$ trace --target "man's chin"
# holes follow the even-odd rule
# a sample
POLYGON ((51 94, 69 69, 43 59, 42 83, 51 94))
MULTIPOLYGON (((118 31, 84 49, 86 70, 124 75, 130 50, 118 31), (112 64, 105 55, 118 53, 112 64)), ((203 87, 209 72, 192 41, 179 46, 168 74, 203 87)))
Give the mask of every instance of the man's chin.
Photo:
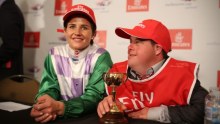
POLYGON ((135 60, 130 59, 128 59, 128 65, 129 67, 133 67, 134 66, 138 64, 134 61, 135 60))

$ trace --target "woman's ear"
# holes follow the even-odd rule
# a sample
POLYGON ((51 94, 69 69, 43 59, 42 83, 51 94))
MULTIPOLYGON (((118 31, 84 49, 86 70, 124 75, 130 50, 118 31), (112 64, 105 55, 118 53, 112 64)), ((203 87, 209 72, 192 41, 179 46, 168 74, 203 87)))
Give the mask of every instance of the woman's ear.
POLYGON ((67 28, 65 27, 64 27, 63 30, 65 33, 67 28))
POLYGON ((92 37, 93 41, 95 37, 97 32, 95 31, 92 37))

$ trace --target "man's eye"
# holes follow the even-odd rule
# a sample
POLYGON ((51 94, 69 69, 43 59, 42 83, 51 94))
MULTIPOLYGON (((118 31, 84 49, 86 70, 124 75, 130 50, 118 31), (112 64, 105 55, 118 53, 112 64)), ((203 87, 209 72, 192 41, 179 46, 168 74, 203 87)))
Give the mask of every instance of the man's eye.
POLYGON ((135 42, 136 44, 141 42, 143 41, 137 40, 135 42))

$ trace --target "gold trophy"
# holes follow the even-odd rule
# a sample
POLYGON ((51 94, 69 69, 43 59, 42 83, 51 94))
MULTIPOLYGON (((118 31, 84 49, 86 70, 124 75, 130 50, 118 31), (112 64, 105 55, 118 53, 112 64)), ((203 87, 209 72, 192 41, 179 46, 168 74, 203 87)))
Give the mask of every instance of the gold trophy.
POLYGON ((113 72, 108 72, 103 74, 103 79, 107 85, 112 87, 113 104, 112 107, 111 107, 109 112, 108 112, 101 118, 100 119, 101 124, 127 124, 128 122, 124 115, 124 113, 121 109, 121 108, 117 106, 115 98, 116 97, 116 93, 115 88, 123 83, 127 80, 127 75, 125 73, 113 72))

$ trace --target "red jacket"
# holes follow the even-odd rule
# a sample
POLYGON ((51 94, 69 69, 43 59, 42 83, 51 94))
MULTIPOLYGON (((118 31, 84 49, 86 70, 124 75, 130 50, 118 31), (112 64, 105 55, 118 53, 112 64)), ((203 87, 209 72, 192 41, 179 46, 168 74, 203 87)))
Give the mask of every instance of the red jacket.
MULTIPOLYGON (((196 82, 197 78, 197 75, 198 65, 194 63, 183 61, 176 60, 172 58, 168 58, 166 62, 163 65, 154 75, 147 79, 141 80, 135 80, 128 78, 128 80, 117 88, 116 91, 116 98, 125 105, 128 109, 128 111, 133 111, 138 110, 146 106, 147 107, 151 107, 163 105, 169 105, 167 106, 174 105, 184 105, 189 104, 189 101, 191 97, 192 91, 196 82)), ((126 73, 128 68, 127 61, 122 62, 114 64, 110 72, 119 72, 126 73)), ((108 92, 111 92, 111 88, 109 86, 108 88, 108 92)))

